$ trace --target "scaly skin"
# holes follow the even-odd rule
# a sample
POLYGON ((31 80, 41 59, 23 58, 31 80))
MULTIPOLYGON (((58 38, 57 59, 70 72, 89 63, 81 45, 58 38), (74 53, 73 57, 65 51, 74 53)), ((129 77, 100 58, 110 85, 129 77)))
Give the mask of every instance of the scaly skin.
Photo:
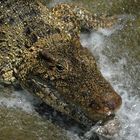
POLYGON ((96 64, 95 59, 89 51, 80 44, 79 37, 81 31, 94 30, 98 29, 100 27, 104 27, 111 26, 114 20, 113 18, 98 17, 92 14, 88 11, 75 5, 61 4, 49 9, 40 2, 36 0, 35 1, 29 0, 30 1, 18 0, 6 0, 0 3, 0 68, 0 72, 1 74, 0 81, 9 84, 13 84, 18 81, 19 84, 25 89, 39 97, 47 104, 59 111, 70 116, 70 117, 83 124, 93 124, 100 120, 108 120, 112 114, 121 106, 121 98, 114 90, 108 82, 107 82, 99 71, 96 64))

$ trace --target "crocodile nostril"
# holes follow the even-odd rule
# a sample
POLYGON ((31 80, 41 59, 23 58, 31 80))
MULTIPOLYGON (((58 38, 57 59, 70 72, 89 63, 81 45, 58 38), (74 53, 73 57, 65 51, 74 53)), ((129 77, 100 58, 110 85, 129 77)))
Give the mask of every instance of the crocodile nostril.
POLYGON ((116 103, 113 99, 107 102, 107 104, 108 108, 112 110, 115 110, 116 108, 116 103))

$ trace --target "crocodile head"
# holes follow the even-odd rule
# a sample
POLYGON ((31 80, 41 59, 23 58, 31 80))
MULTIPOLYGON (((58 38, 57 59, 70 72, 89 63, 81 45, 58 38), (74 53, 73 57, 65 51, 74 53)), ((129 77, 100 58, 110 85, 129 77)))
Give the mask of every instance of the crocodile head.
POLYGON ((83 48, 80 43, 78 39, 66 40, 68 39, 57 36, 56 37, 47 39, 38 43, 34 47, 36 53, 31 53, 30 59, 26 60, 26 65, 21 68, 19 72, 18 76, 22 75, 21 79, 19 78, 23 86, 33 92, 38 92, 41 97, 45 98, 48 91, 54 91, 57 97, 61 98, 68 103, 71 103, 80 108, 91 120, 96 121, 107 119, 120 107, 122 101, 120 96, 115 92, 111 85, 107 82, 98 69, 94 56, 90 52, 87 48, 83 48), (46 86, 49 90, 40 90, 46 86), (23 78, 26 80, 22 83, 23 78), (26 73, 24 78, 23 76, 25 72, 26 73), (30 64, 27 63, 29 60, 30 64), (24 69, 28 69, 27 71, 24 69), (22 71, 24 72, 20 73, 22 71))

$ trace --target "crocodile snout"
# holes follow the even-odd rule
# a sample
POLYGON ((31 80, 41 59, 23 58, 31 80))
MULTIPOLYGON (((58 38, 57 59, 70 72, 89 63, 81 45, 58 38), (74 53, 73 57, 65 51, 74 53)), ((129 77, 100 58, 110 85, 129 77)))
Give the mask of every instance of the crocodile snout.
POLYGON ((110 110, 115 111, 119 109, 122 103, 122 98, 117 94, 115 94, 114 97, 107 101, 106 104, 109 109, 110 110))

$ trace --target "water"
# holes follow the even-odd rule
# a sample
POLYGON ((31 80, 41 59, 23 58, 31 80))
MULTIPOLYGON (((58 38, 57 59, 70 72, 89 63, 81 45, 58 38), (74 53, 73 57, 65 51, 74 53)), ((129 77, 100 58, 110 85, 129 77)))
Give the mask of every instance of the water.
POLYGON ((8 98, 6 97, 1 97, 0 100, 0 106, 4 106, 8 108, 19 108, 28 113, 33 113, 34 109, 33 104, 31 103, 35 102, 32 96, 28 95, 30 96, 26 96, 26 93, 23 91, 17 92, 18 91, 11 93, 11 94, 8 98))
MULTIPOLYGON (((116 54, 114 47, 112 47, 111 36, 117 32, 123 30, 123 26, 118 26, 118 24, 115 28, 111 29, 100 29, 96 32, 92 33, 90 36, 84 35, 81 36, 81 41, 84 46, 88 46, 91 51, 93 52, 94 56, 96 56, 98 63, 102 73, 106 79, 110 82, 116 91, 121 95, 123 102, 122 106, 118 113, 117 114, 122 125, 120 126, 122 127, 118 136, 112 139, 119 140, 139 140, 140 138, 140 117, 139 119, 140 113, 140 97, 139 99, 140 85, 136 83, 137 89, 133 86, 136 81, 132 81, 136 79, 133 78, 131 74, 137 70, 136 76, 138 72, 138 74, 140 74, 139 67, 140 69, 140 65, 132 65, 131 69, 132 73, 130 73, 124 69, 124 65, 126 67, 131 65, 129 62, 128 56, 129 54, 126 55, 127 51, 123 52, 125 56, 121 56, 121 58, 118 57, 117 61, 113 63, 111 59, 105 53, 106 50, 112 50, 112 53, 116 54)), ((120 45, 119 47, 117 43, 112 45, 116 46, 115 47, 119 48, 121 47, 120 45)), ((135 64, 139 64, 139 62, 135 62, 135 64)))
MULTIPOLYGON (((138 42, 139 36, 135 33, 140 29, 139 25, 139 21, 137 15, 127 14, 121 13, 120 17, 124 22, 116 25, 109 29, 101 29, 88 35, 84 34, 81 35, 81 42, 84 46, 88 46, 88 47, 96 58, 99 68, 104 76, 112 85, 117 92, 121 95, 123 102, 121 109, 117 112, 117 116, 121 123, 121 128, 118 135, 111 139, 116 140, 139 140, 140 138, 140 88, 140 66, 139 62, 140 51, 138 42)), ((15 92, 1 88, 0 95, 0 140, 18 139, 20 140, 24 139, 31 140, 46 140, 46 136, 48 140, 64 140, 68 139, 73 140, 88 140, 88 136, 89 138, 95 130, 93 126, 89 132, 85 132, 85 137, 79 137, 76 132, 78 128, 74 126, 67 130, 58 126, 57 124, 53 124, 50 120, 43 119, 35 110, 36 99, 29 94, 24 91, 19 91, 15 92)), ((53 0, 50 4, 50 7, 57 3, 66 1, 53 0)), ((119 10, 112 10, 116 13, 120 14, 119 10)), ((104 136, 99 138, 102 140, 105 140, 104 136)), ((100 2, 100 6, 104 9, 102 4, 100 2)), ((129 8, 133 11, 136 11, 133 9, 129 8)), ((71 0, 67 0, 68 3, 71 0)))

